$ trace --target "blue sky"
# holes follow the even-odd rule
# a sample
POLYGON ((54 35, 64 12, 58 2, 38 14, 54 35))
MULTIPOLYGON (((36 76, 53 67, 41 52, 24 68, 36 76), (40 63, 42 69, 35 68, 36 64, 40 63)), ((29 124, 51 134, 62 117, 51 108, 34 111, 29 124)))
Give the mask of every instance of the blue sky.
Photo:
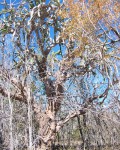
MULTIPOLYGON (((16 6, 21 2, 23 1, 21 0, 6 0, 6 1, 8 4, 13 3, 14 3, 15 7, 16 6)), ((0 4, 0 11, 1 11, 3 7, 4 9, 3 5, 0 4)), ((46 4, 47 3, 51 0, 46 0, 46 4)), ((60 0, 60 3, 64 2, 62 1, 64 0, 60 0)), ((4 0, 1 0, 1 2, 4 2, 4 0)))

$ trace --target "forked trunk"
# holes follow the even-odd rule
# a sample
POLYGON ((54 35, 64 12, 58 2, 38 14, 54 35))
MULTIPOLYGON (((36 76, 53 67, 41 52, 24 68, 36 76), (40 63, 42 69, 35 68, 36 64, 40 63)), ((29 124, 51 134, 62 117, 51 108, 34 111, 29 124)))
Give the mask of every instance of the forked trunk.
POLYGON ((40 143, 37 148, 37 150, 51 150, 53 149, 52 146, 54 142, 56 133, 56 125, 55 116, 55 112, 51 111, 51 108, 49 108, 45 111, 47 112, 38 112, 36 117, 38 121, 39 125, 39 129, 38 134, 40 137, 40 143))
POLYGON ((55 139, 56 131, 56 117, 57 113, 59 110, 61 105, 61 101, 63 97, 63 90, 62 81, 59 81, 60 79, 54 83, 55 82, 50 79, 46 79, 45 77, 44 81, 46 92, 46 93, 48 100, 48 106, 47 106, 45 111, 41 111, 44 109, 36 107, 35 106, 36 117, 37 121, 38 119, 39 127, 39 131, 38 135, 41 137, 40 142, 41 140, 41 144, 37 150, 53 150, 53 144, 55 139))

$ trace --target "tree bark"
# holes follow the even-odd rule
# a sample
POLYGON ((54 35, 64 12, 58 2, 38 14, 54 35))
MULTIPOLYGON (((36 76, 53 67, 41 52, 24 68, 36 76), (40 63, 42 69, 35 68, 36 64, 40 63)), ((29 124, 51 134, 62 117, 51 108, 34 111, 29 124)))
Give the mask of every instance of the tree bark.
POLYGON ((41 145, 35 150, 50 150, 48 145, 47 144, 41 143, 41 145))

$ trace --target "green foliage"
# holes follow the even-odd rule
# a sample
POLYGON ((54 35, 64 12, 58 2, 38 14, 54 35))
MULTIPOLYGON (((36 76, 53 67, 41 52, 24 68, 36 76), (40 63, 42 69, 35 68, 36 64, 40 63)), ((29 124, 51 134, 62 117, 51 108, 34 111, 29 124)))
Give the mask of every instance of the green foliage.
POLYGON ((71 138, 75 140, 75 141, 79 141, 80 139, 80 134, 79 129, 74 129, 71 134, 71 138))
POLYGON ((15 10, 13 9, 2 9, 4 10, 0 11, 0 15, 6 14, 9 13, 14 13, 15 10))

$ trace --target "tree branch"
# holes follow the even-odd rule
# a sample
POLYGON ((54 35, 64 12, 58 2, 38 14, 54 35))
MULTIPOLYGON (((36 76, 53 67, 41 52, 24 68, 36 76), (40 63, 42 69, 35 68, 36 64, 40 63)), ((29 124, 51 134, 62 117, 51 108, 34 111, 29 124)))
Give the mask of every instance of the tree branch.
POLYGON ((107 95, 109 88, 109 87, 100 95, 96 95, 98 96, 91 97, 87 99, 85 105, 82 106, 84 107, 82 107, 78 110, 74 111, 69 114, 62 120, 57 123, 56 128, 56 132, 58 132, 60 128, 64 126, 65 122, 66 123, 71 119, 79 115, 84 115, 89 108, 90 104, 96 99, 98 98, 102 98, 107 95))
POLYGON ((79 115, 84 115, 86 112, 87 108, 82 108, 76 111, 74 111, 67 115, 65 119, 58 122, 56 126, 56 132, 58 132, 60 128, 64 126, 65 122, 66 123, 71 119, 79 115))
MULTIPOLYGON (((10 97, 13 99, 26 103, 27 103, 26 97, 20 94, 14 93, 15 94, 11 93, 10 92, 10 97)), ((8 97, 8 93, 6 89, 5 89, 0 86, 0 93, 3 95, 1 96, 8 97)))
MULTIPOLYGON (((9 71, 2 67, 0 67, 0 74, 1 80, 2 78, 5 82, 10 81, 10 84, 13 86, 14 90, 15 91, 9 91, 11 92, 10 96, 13 100, 14 99, 21 101, 25 103, 27 103, 27 99, 25 95, 26 95, 25 85, 21 85, 23 84, 19 81, 20 80, 14 77, 12 77, 12 75, 9 71)), ((9 96, 8 95, 8 93, 5 87, 2 86, 2 82, 0 85, 0 93, 5 97, 9 96)))

